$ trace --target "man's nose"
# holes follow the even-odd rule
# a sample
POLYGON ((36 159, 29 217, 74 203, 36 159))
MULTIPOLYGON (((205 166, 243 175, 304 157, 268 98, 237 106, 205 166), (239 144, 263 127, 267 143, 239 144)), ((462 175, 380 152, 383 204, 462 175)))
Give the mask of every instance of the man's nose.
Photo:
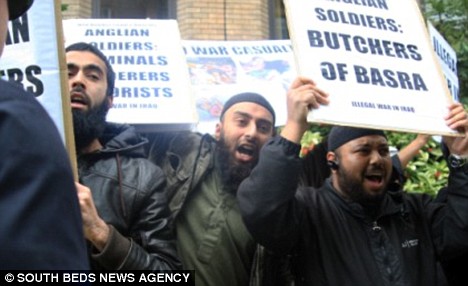
POLYGON ((69 78, 69 83, 72 88, 79 86, 83 87, 84 89, 85 85, 85 78, 83 74, 84 73, 78 72, 73 77, 69 78))
POLYGON ((258 129, 256 124, 252 122, 247 127, 247 129, 245 133, 246 137, 253 139, 257 137, 258 133, 258 129))
POLYGON ((380 152, 376 150, 372 152, 371 157, 371 164, 377 164, 379 165, 383 163, 383 157, 380 153, 380 152))

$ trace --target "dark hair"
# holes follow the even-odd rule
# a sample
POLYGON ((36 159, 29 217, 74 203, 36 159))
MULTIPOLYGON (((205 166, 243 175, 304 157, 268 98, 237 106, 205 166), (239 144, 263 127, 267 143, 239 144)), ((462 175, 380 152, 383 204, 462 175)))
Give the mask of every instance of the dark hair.
POLYGON ((101 59, 105 64, 107 70, 106 75, 107 83, 107 87, 106 96, 114 97, 113 96, 114 89, 115 83, 115 73, 112 67, 107 58, 99 49, 92 45, 88 43, 83 42, 80 42, 69 45, 65 50, 65 52, 76 51, 87 51, 92 53, 101 59))
POLYGON ((238 103, 243 102, 251 102, 259 105, 262 106, 270 112, 272 116, 273 120, 273 129, 275 125, 275 112, 273 108, 267 100, 261 95, 257 93, 249 92, 243 92, 245 93, 240 93, 233 96, 227 100, 223 107, 222 111, 220 115, 220 120, 223 120, 223 117, 225 113, 229 108, 238 103))
POLYGON ((336 149, 350 141, 364 136, 375 135, 386 137, 385 133, 381 130, 355 127, 345 126, 333 126, 328 136, 328 151, 335 151, 336 149))
POLYGON ((34 1, 32 0, 8 0, 8 4, 7 2, 9 13, 9 20, 14 20, 18 18, 28 11, 28 10, 32 5, 34 1))

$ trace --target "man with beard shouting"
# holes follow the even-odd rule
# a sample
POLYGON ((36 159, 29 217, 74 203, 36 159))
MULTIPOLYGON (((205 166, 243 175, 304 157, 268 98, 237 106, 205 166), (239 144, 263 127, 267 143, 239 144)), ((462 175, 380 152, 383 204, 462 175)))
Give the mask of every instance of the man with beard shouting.
POLYGON ((66 47, 66 57, 78 163, 80 183, 76 183, 80 204, 85 236, 89 243, 90 262, 93 269, 126 270, 172 270, 181 268, 177 255, 171 216, 167 203, 167 198, 164 191, 165 179, 162 171, 145 157, 144 148, 147 140, 137 135, 133 127, 126 125, 106 123, 106 115, 112 104, 115 74, 106 57, 95 47, 86 43, 77 43, 66 47))
MULTIPOLYGON (((190 132, 181 132, 170 138, 158 135, 153 141, 149 156, 155 162, 161 166, 167 177, 168 182, 167 186, 171 210, 175 219, 178 252, 185 269, 195 270, 196 286, 219 285, 228 286, 249 285, 249 280, 256 285, 263 277, 251 277, 251 273, 257 273, 255 255, 257 246, 245 227, 242 220, 236 198, 237 189, 242 180, 246 178, 257 162, 260 149, 275 132, 275 113, 269 102, 259 94, 247 92, 235 95, 226 102, 215 130, 215 138, 208 134, 203 135, 190 132)), ((272 282, 260 281, 266 285, 273 285, 278 282, 272 275, 272 282)), ((279 274, 279 270, 275 274, 279 274)))
POLYGON ((437 259, 449 259, 468 252, 468 145, 467 114, 460 103, 448 105, 446 125, 455 130, 463 130, 465 137, 445 137, 444 142, 450 151, 449 162, 450 173, 446 203, 435 202, 429 195, 408 193, 388 190, 392 168, 392 163, 386 136, 382 130, 339 126, 333 127, 329 133, 327 159, 332 174, 319 189, 308 187, 298 188, 301 161, 299 157, 300 141, 308 125, 306 120, 310 105, 314 107, 315 99, 311 94, 297 89, 288 94, 288 120, 280 135, 267 142, 261 152, 259 162, 247 179, 243 181, 238 190, 239 205, 247 228, 258 243, 279 254, 294 254, 293 273, 296 277, 296 285, 357 285, 364 286, 387 285, 437 285, 437 259))

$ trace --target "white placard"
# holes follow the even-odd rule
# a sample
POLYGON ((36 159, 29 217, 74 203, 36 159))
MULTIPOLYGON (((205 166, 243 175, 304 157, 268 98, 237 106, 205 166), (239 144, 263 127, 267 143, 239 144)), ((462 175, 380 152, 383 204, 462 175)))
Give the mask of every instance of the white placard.
POLYGON ((285 0, 285 4, 289 29, 299 74, 313 78, 320 87, 330 94, 330 105, 313 111, 309 115, 308 121, 340 125, 362 126, 371 128, 439 135, 453 135, 457 133, 447 127, 443 118, 448 114, 447 106, 452 100, 446 83, 430 42, 428 33, 418 7, 416 1, 379 0, 369 1, 285 0))
POLYGON ((296 72, 291 42, 287 40, 243 41, 198 41, 184 40, 183 44, 186 54, 190 77, 196 101, 196 105, 200 120, 196 130, 203 133, 213 133, 220 114, 224 104, 231 96, 243 92, 253 92, 261 94, 270 102, 276 113, 276 126, 284 125, 286 118, 286 92, 295 76, 296 72))
POLYGON ((110 109, 107 119, 114 122, 132 124, 141 130, 149 132, 153 131, 191 129, 198 122, 189 79, 188 72, 177 23, 175 20, 100 19, 76 19, 64 21, 65 46, 78 42, 88 42, 99 48, 108 58, 116 73, 116 78, 113 108, 110 109))
POLYGON ((435 54, 436 54, 447 82, 448 89, 451 93, 452 97, 455 101, 459 101, 459 82, 457 72, 457 56, 455 51, 439 32, 435 28, 428 20, 427 24, 428 28, 435 54))
POLYGON ((56 24, 55 5, 53 0, 42 0, 36 1, 25 15, 14 21, 10 21, 8 25, 8 34, 7 41, 0 63, 0 75, 4 79, 18 84, 26 90, 32 92, 45 108, 57 126, 61 134, 63 140, 65 141, 65 132, 61 85, 61 80, 59 60, 59 53, 56 24))

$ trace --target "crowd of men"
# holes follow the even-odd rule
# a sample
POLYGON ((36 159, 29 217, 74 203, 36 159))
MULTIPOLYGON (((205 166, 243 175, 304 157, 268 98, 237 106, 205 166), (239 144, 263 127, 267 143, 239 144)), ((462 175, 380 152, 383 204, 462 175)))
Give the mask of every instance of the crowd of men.
MULTIPOLYGON (((333 125, 321 153, 306 159, 299 157, 303 134, 309 127, 307 114, 333 101, 332 96, 320 89, 312 79, 297 76, 287 92, 287 122, 277 135, 275 111, 263 94, 245 92, 234 95, 225 103, 213 136, 189 131, 140 134, 130 125, 107 122, 106 116, 113 103, 115 73, 105 55, 93 45, 82 42, 69 45, 65 51, 79 177, 74 178, 69 158, 58 131, 50 117, 33 95, 8 82, 0 81, 0 270, 195 270, 195 285, 465 285, 468 281, 462 267, 468 256, 468 116, 462 104, 453 102, 447 107, 446 125, 466 136, 446 136, 442 143, 450 171, 448 182, 437 199, 424 195, 404 192, 404 167, 408 160, 391 156, 386 133, 382 130, 333 125), (317 174, 326 174, 314 180, 317 174)), ((0 55, 4 49, 8 21, 21 16, 33 4, 33 0, 0 0, 0 55)))

